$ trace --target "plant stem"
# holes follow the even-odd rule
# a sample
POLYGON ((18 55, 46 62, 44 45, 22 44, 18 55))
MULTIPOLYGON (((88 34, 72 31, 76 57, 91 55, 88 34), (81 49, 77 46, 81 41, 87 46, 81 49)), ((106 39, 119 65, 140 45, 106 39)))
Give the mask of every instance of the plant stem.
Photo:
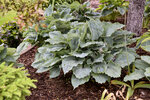
MULTIPOLYGON (((132 80, 131 83, 131 87, 134 88, 134 80, 132 80)), ((133 65, 132 70, 133 73, 135 70, 135 65, 133 65)))
POLYGON ((54 11, 54 6, 55 0, 53 0, 52 5, 52 11, 54 11))

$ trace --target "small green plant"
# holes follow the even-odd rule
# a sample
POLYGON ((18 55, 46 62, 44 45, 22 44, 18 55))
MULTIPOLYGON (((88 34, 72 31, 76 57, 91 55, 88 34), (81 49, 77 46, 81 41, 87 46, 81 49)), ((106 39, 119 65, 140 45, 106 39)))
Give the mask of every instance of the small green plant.
POLYGON ((104 20, 115 20, 118 16, 123 15, 126 13, 129 3, 128 1, 124 0, 100 0, 100 3, 99 8, 96 9, 96 11, 99 10, 101 11, 101 19, 104 20))
MULTIPOLYGON (((127 95, 126 96, 125 100, 129 100, 129 99, 133 94, 135 90, 135 89, 142 88, 149 88, 150 90, 150 84, 147 83, 143 81, 141 81, 135 84, 135 80, 139 80, 141 78, 145 77, 144 73, 144 71, 143 70, 135 69, 135 67, 133 64, 133 68, 132 73, 127 72, 129 73, 129 74, 125 76, 124 80, 125 82, 124 82, 116 80, 112 80, 111 83, 112 84, 119 85, 123 85, 128 87, 127 95), (130 81, 130 85, 126 83, 128 81, 130 81)), ((147 72, 145 72, 146 75, 147 72)), ((144 66, 139 66, 142 67, 144 66)), ((150 69, 150 67, 148 68, 150 69)), ((149 74, 150 71, 148 73, 149 74)))
POLYGON ((36 87, 33 82, 36 82, 36 80, 31 80, 30 78, 26 77, 30 75, 26 73, 28 72, 22 67, 23 68, 14 68, 13 65, 6 66, 5 63, 1 63, 3 64, 0 64, 0 100, 25 100, 25 97, 30 95, 31 93, 29 89, 32 87, 36 88, 36 87))
POLYGON ((0 33, 1 33, 0 36, 0 44, 4 44, 8 46, 9 47, 14 47, 14 48, 18 46, 21 42, 22 36, 22 32, 24 31, 19 30, 19 26, 15 23, 17 22, 9 22, 7 23, 6 23, 1 26, 0 33))

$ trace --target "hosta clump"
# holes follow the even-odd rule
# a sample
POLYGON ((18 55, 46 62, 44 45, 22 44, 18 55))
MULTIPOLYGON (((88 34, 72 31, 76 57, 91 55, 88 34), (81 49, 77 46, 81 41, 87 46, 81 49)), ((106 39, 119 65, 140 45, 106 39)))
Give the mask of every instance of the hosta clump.
POLYGON ((98 20, 90 19, 92 20, 85 22, 87 23, 76 22, 68 32, 67 34, 64 34, 60 31, 53 31, 49 32, 49 39, 45 40, 45 44, 38 48, 38 52, 36 55, 35 60, 32 65, 33 67, 38 69, 37 72, 51 71, 50 72, 50 78, 52 78, 56 77, 60 74, 60 70, 62 67, 64 74, 65 74, 72 70, 73 74, 71 79, 72 83, 72 84, 75 88, 84 83, 88 81, 92 77, 99 83, 104 83, 110 79, 111 77, 115 78, 120 77, 121 73, 121 69, 129 65, 135 60, 135 56, 132 50, 128 49, 129 50, 125 49, 126 45, 128 45, 132 40, 131 41, 132 34, 129 32, 120 29, 125 26, 118 23, 113 24, 111 23, 101 22, 97 19, 98 20))
POLYGON ((26 77, 30 75, 26 73, 28 72, 22 67, 23 68, 14 68, 13 65, 6 66, 5 63, 1 63, 3 64, 0 64, 0 100, 25 100, 25 96, 29 96, 31 93, 29 89, 32 87, 37 87, 32 83, 35 82, 37 81, 35 80, 31 80, 30 78, 26 77))
POLYGON ((71 71, 73 72, 71 80, 73 87, 75 88, 82 84, 86 83, 90 78, 94 78, 96 82, 100 83, 104 83, 112 78, 120 77, 121 73, 121 69, 129 65, 135 61, 135 57, 136 55, 133 50, 126 47, 129 44, 133 42, 132 38, 133 34, 129 32, 121 29, 125 26, 124 25, 117 23, 104 22, 100 22, 96 15, 91 16, 93 13, 87 15, 83 14, 82 18, 85 18, 79 20, 71 13, 72 11, 64 6, 54 11, 52 11, 50 6, 46 11, 47 19, 40 23, 41 27, 36 28, 36 26, 30 29, 27 33, 24 42, 19 46, 17 50, 21 52, 21 48, 25 46, 28 42, 35 43, 39 40, 40 46, 36 55, 35 60, 32 64, 33 67, 38 69, 37 72, 39 73, 47 71, 51 72, 50 73, 50 78, 54 78, 59 76, 61 68, 65 74, 71 71))

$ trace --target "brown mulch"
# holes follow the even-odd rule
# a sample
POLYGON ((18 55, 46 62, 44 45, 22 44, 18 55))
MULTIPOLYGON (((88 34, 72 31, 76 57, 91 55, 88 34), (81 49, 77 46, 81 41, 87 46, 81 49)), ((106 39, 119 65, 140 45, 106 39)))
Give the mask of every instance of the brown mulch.
MULTIPOLYGON (((108 83, 103 84, 99 84, 95 82, 92 79, 91 81, 84 84, 75 89, 74 90, 70 82, 71 73, 68 74, 64 76, 62 72, 61 71, 61 75, 58 77, 53 79, 49 79, 49 72, 41 73, 35 73, 36 71, 37 70, 33 68, 32 69, 31 64, 34 60, 35 54, 37 50, 37 47, 34 47, 34 48, 22 55, 21 56, 18 60, 18 62, 24 63, 26 68, 29 72, 31 76, 29 77, 36 80, 37 78, 38 82, 34 84, 36 84, 37 88, 34 89, 33 87, 31 90, 32 94, 30 96, 26 97, 26 100, 100 100, 103 90, 106 89, 110 92, 109 93, 111 92, 115 94, 118 90, 121 90, 121 87, 112 85, 108 83)), ((134 94, 134 96, 129 100, 139 100, 137 99, 135 98, 142 98, 140 100, 150 100, 150 94, 149 96, 150 90, 148 89, 137 89, 134 94), (136 99, 133 99, 134 98, 136 99)), ((117 98, 117 100, 122 100, 121 98, 117 98)))

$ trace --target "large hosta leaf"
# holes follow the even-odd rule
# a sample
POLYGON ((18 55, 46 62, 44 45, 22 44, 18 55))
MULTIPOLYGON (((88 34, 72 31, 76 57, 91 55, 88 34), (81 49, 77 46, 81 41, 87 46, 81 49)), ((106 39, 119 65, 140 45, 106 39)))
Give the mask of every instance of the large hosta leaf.
POLYGON ((80 47, 83 48, 91 46, 95 45, 94 46, 96 45, 101 46, 105 45, 104 44, 104 43, 100 41, 101 42, 96 42, 92 41, 94 42, 90 42, 82 43, 81 42, 80 47))
POLYGON ((70 56, 65 58, 62 60, 62 67, 64 74, 65 74, 71 70, 73 69, 71 68, 78 66, 78 65, 83 63, 84 59, 79 59, 78 57, 78 59, 74 57, 70 56))
POLYGON ((141 56, 141 59, 149 64, 150 64, 150 56, 141 56))
POLYGON ((89 81, 90 77, 88 76, 84 78, 80 79, 77 78, 73 75, 72 74, 71 82, 74 88, 74 89, 78 87, 78 86, 83 84, 89 81))
POLYGON ((52 57, 44 61, 44 64, 43 62, 42 66, 47 67, 52 66, 61 61, 62 60, 57 57, 52 57))
POLYGON ((138 80, 144 77, 145 75, 144 76, 144 71, 140 70, 136 70, 130 74, 125 76, 124 81, 138 80))
POLYGON ((80 43, 80 39, 79 36, 74 34, 73 36, 73 34, 69 34, 69 41, 68 39, 69 45, 72 51, 76 51, 78 48, 80 43))
POLYGON ((0 51, 0 60, 4 59, 6 57, 7 53, 7 48, 2 48, 4 49, 0 51))
POLYGON ((150 53, 150 37, 149 37, 147 38, 146 38, 142 41, 140 46, 142 46, 140 47, 146 51, 149 51, 150 53))
POLYGON ((96 40, 99 39, 99 38, 103 33, 104 30, 101 23, 99 19, 96 20, 92 19, 88 22, 88 25, 90 29, 92 37, 92 40, 96 40))
POLYGON ((146 67, 146 72, 144 73, 146 77, 150 77, 150 65, 147 69, 146 67))
POLYGON ((99 64, 94 64, 92 68, 92 71, 95 73, 105 73, 106 69, 107 69, 107 65, 104 63, 97 63, 99 64))
POLYGON ((149 64, 142 60, 136 60, 135 63, 135 67, 139 69, 140 70, 144 70, 149 67, 150 67, 150 64, 149 64))
POLYGON ((97 82, 101 84, 104 83, 110 79, 110 77, 104 74, 94 74, 93 72, 92 76, 95 80, 97 82))
POLYGON ((109 22, 103 22, 104 31, 107 37, 108 36, 109 37, 110 36, 116 31, 119 29, 123 28, 125 26, 123 24, 115 23, 113 24, 109 22), (111 28, 110 29, 110 27, 111 27, 111 28))
POLYGON ((44 62, 44 60, 40 60, 42 59, 38 60, 35 60, 32 64, 31 66, 34 68, 38 68, 42 67, 42 66, 44 62))
POLYGON ((92 52, 88 52, 82 53, 74 52, 70 55, 81 58, 84 58, 90 54, 92 52))
POLYGON ((16 52, 19 54, 23 53, 21 52, 24 51, 26 48, 27 50, 27 47, 31 44, 28 42, 22 42, 17 48, 16 52))
POLYGON ((104 54, 100 55, 94 59, 94 63, 98 63, 103 62, 104 58, 104 54))
POLYGON ((121 67, 120 67, 116 64, 112 62, 110 62, 107 66, 106 72, 105 72, 108 76, 113 77, 115 78, 120 77, 121 73, 121 67))
POLYGON ((60 68, 58 67, 54 67, 50 69, 50 78, 54 78, 60 75, 60 68))
POLYGON ((76 67, 73 69, 73 72, 77 79, 78 77, 80 79, 90 75, 91 71, 91 70, 90 66, 86 65, 87 66, 82 67, 82 65, 80 65, 76 67))
POLYGON ((122 67, 123 68, 126 66, 130 65, 131 63, 135 61, 135 56, 130 53, 126 52, 121 52, 123 53, 118 54, 116 58, 115 63, 116 63, 122 67))
POLYGON ((52 45, 47 48, 47 51, 50 52, 59 51, 67 47, 66 46, 66 45, 59 44, 57 45, 52 45))
POLYGON ((40 68, 35 72, 38 73, 42 73, 47 71, 51 68, 46 67, 42 67, 40 68))
POLYGON ((50 39, 48 39, 44 42, 49 42, 51 44, 57 44, 62 43, 66 43, 66 39, 65 38, 61 33, 60 31, 52 31, 54 32, 50 32, 49 35, 50 39))

